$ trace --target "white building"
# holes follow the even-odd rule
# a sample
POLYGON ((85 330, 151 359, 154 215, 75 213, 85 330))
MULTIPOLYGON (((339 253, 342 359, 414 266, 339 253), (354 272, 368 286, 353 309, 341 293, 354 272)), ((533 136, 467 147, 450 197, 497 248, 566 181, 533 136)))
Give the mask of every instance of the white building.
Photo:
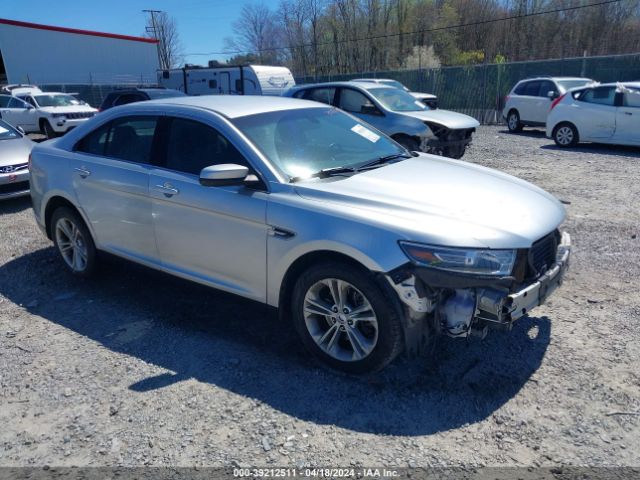
POLYGON ((0 18, 0 84, 28 83, 41 85, 54 84, 111 84, 134 83, 155 83, 158 66, 157 40, 146 38, 52 26, 9 20, 0 18))

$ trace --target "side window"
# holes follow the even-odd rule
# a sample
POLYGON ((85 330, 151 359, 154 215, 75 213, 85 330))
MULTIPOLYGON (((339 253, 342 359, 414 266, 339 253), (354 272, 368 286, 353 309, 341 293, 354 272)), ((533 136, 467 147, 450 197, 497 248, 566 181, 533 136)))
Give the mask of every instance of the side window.
POLYGON ((28 103, 35 107, 37 106, 35 101, 33 97, 29 96, 25 97, 22 97, 23 100, 28 103))
POLYGON ((528 82, 524 82, 524 83, 519 84, 514 91, 514 94, 521 95, 525 95, 526 87, 527 89, 528 82))
POLYGON ((74 150, 76 151, 94 155, 104 156, 106 143, 111 124, 107 123, 82 138, 75 146, 74 150))
POLYGON ((361 93, 357 91, 352 89, 345 88, 341 90, 340 97, 339 108, 349 112, 356 113, 361 113, 363 106, 368 105, 372 103, 366 96, 361 93))
POLYGON ((540 86, 538 96, 543 97, 548 97, 548 93, 549 91, 553 91, 555 95, 558 95, 558 89, 556 88, 554 83, 550 81, 542 81, 541 83, 540 81, 540 86))
POLYGON ((199 176, 201 170, 206 167, 217 164, 239 164, 249 167, 249 165, 240 153, 226 138, 213 128, 200 122, 179 118, 172 118, 167 142, 166 163, 166 168, 199 176))
POLYGON ((28 108, 28 104, 25 102, 19 99, 14 97, 9 100, 8 107, 6 108, 24 109, 28 108))
POLYGON ((158 121, 157 117, 145 116, 137 116, 135 117, 124 117, 116 119, 111 123, 105 150, 105 156, 134 162, 146 164, 150 163, 151 157, 151 149, 156 128, 158 121))
POLYGON ((331 105, 333 104, 336 88, 314 88, 316 89, 306 90, 303 99, 311 100, 331 105))
POLYGON ((612 106, 615 104, 616 88, 614 87, 601 87, 588 90, 584 93, 580 100, 584 102, 612 106))
POLYGON ((123 105, 135 102, 144 100, 144 96, 137 94, 123 94, 118 97, 114 103, 114 107, 115 106, 123 105))
POLYGON ((528 83, 527 82, 523 95, 530 96, 538 96, 540 88, 540 83, 542 82, 537 81, 533 81, 528 83))
POLYGON ((640 90, 633 89, 629 92, 624 92, 623 103, 624 106, 640 108, 640 90))
POLYGON ((0 108, 8 108, 9 103, 12 97, 4 95, 0 95, 0 108))

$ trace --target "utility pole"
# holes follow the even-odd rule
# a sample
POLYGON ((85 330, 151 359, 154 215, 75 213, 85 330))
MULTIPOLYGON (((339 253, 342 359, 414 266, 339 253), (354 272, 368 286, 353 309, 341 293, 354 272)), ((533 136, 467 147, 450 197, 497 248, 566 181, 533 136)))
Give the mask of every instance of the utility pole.
POLYGON ((164 48, 162 40, 161 35, 159 35, 158 28, 155 15, 163 12, 161 10, 154 10, 146 9, 142 12, 150 14, 151 20, 151 27, 147 27, 146 30, 148 33, 152 33, 153 37, 158 41, 157 48, 158 60, 160 69, 164 70, 170 67, 164 64, 167 63, 163 61, 162 49, 164 48))

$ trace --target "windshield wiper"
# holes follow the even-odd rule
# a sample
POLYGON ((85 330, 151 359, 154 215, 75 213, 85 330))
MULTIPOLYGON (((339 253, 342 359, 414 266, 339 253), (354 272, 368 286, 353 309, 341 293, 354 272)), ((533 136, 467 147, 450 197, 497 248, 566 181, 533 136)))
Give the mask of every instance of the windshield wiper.
POLYGON ((309 178, 326 178, 334 175, 338 175, 348 173, 353 173, 358 170, 354 167, 341 166, 337 167, 334 167, 322 169, 312 174, 307 176, 303 176, 293 177, 290 180, 291 183, 301 180, 309 178))
POLYGON ((356 171, 365 170, 377 166, 382 165, 393 160, 400 158, 406 159, 412 156, 410 153, 400 152, 402 153, 397 153, 385 156, 380 157, 365 163, 357 167, 356 171))

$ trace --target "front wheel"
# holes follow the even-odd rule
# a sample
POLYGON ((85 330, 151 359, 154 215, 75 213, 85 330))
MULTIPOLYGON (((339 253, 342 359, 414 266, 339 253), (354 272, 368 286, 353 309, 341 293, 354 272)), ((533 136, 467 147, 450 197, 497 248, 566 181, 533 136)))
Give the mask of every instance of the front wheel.
POLYGON ((563 147, 572 147, 578 144, 579 140, 579 135, 576 127, 569 123, 562 123, 555 128, 553 133, 553 137, 554 141, 558 146, 563 147))
POLYGON ((96 262, 96 248, 90 233, 84 222, 78 213, 68 207, 59 207, 54 213, 52 219, 53 240, 66 266, 72 274, 79 276, 89 276, 95 268, 96 262))
POLYGON ((303 273, 296 283, 292 299, 293 323, 305 348, 324 364, 347 373, 360 374, 380 370, 393 360, 403 347, 401 322, 382 288, 377 284, 371 273, 351 266, 337 263, 312 266, 303 273))
POLYGON ((43 120, 42 123, 42 133, 45 135, 47 139, 51 139, 56 137, 56 133, 51 125, 48 120, 43 120))

